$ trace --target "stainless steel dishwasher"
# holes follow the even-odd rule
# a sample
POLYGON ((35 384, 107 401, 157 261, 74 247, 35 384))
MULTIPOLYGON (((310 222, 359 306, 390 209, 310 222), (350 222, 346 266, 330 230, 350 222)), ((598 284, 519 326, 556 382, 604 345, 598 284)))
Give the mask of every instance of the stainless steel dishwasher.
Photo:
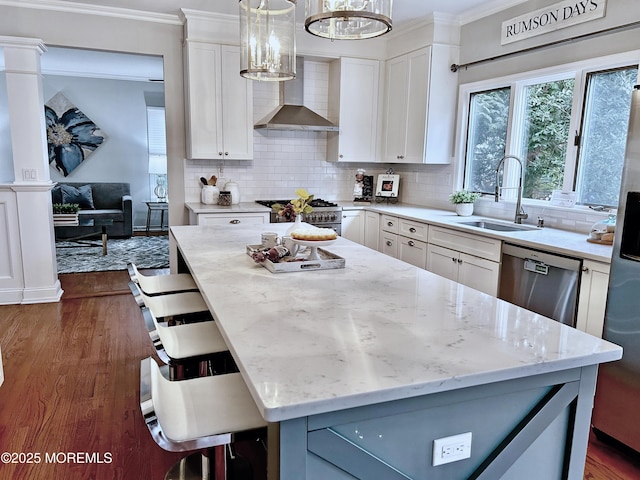
POLYGON ((502 261, 498 297, 509 302, 548 317, 565 324, 575 327, 580 274, 582 265, 582 260, 524 248, 505 243, 502 252, 502 261))

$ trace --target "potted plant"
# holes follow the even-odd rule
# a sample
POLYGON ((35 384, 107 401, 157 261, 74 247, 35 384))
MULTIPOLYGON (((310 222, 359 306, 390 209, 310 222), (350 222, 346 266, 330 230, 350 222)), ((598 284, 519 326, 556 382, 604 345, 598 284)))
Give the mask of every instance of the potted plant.
POLYGON ((474 203, 479 197, 480 199, 481 194, 477 192, 471 192, 467 190, 462 190, 452 193, 449 197, 449 199, 452 204, 456 205, 456 213, 461 216, 469 216, 473 214, 474 203))

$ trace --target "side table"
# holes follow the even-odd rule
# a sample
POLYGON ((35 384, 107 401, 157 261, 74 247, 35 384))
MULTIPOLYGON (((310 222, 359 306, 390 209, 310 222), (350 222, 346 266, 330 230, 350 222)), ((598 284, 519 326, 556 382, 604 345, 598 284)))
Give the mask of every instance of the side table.
POLYGON ((151 214, 155 211, 160 211, 160 230, 163 230, 165 219, 165 212, 168 212, 168 202, 145 202, 148 210, 147 214, 146 227, 146 236, 149 236, 150 230, 151 214))

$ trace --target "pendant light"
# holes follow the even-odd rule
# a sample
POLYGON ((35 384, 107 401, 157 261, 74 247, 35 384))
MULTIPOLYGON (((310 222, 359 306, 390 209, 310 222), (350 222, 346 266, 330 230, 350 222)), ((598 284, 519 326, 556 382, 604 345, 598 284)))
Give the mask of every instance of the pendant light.
POLYGON ((295 38, 295 14, 296 0, 239 0, 240 22, 240 44, 241 48, 240 75, 251 80, 282 81, 295 78, 296 53, 295 38))
POLYGON ((323 38, 336 39, 365 39, 383 35, 392 29, 391 13, 393 0, 306 0, 305 23, 305 29, 310 33, 323 38))

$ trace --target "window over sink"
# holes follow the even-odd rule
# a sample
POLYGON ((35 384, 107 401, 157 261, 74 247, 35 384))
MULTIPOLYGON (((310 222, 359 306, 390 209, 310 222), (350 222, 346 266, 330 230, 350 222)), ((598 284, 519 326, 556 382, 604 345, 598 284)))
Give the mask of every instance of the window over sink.
MULTIPOLYGON (((634 85, 638 83, 638 63, 637 52, 602 58, 470 84, 462 85, 460 90, 461 116, 466 137, 464 148, 464 189, 494 194, 496 166, 505 153, 518 156, 525 165, 523 197, 529 202, 549 202, 554 189, 576 193, 577 204, 586 206, 601 205, 607 207, 617 207, 621 175, 625 152, 631 93, 634 85)), ((505 165, 503 187, 516 187, 518 164, 505 165)), ((507 199, 515 199, 516 189, 506 189, 503 196, 507 199)))

